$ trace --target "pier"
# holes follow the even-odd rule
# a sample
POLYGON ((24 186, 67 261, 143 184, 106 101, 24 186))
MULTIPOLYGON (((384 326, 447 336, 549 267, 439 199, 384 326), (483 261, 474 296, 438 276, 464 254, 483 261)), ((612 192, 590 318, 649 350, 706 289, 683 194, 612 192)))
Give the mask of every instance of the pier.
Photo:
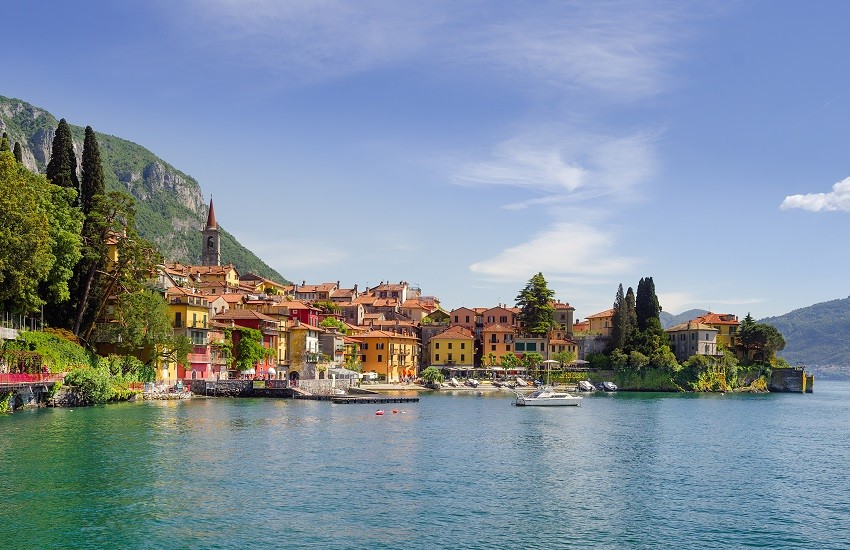
POLYGON ((378 395, 296 395, 296 399, 320 401, 329 401, 336 404, 375 404, 398 403, 410 403, 419 402, 419 397, 390 396, 378 395))

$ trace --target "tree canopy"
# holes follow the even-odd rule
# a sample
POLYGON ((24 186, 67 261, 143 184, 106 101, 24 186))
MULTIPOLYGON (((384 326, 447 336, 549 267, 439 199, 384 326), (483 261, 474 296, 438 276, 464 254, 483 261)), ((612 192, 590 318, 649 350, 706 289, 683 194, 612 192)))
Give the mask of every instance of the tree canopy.
POLYGON ((550 290, 541 272, 531 278, 526 286, 516 297, 516 305, 521 309, 518 318, 526 333, 536 336, 545 336, 550 329, 556 326, 554 307, 551 302, 555 295, 554 291, 550 290))
POLYGON ((68 187, 78 191, 80 186, 77 174, 77 163, 70 128, 64 118, 59 121, 52 144, 50 160, 46 168, 46 177, 51 183, 64 187, 68 187))

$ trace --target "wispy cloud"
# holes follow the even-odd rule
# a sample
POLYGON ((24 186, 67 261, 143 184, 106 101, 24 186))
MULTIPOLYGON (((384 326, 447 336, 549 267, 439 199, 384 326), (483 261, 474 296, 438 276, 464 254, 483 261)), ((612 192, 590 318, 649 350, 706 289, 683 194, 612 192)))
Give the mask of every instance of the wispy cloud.
POLYGON ((780 205, 780 209, 785 210, 793 209, 797 208, 814 212, 825 211, 850 211, 850 176, 841 181, 834 184, 831 192, 825 193, 815 193, 791 195, 786 197, 780 205))
POLYGON ((654 136, 645 133, 619 138, 590 134, 564 129, 550 129, 536 129, 524 136, 502 142, 494 147, 488 159, 469 162, 461 166, 452 177, 457 184, 472 186, 510 186, 532 190, 545 196, 509 205, 508 208, 522 208, 534 205, 583 201, 614 194, 617 199, 631 199, 636 186, 647 178, 654 170, 654 136))
POLYGON ((494 280, 507 282, 526 281, 531 274, 529 270, 543 272, 547 279, 561 280, 592 275, 596 277, 623 273, 629 270, 635 262, 635 258, 619 257, 612 253, 613 235, 579 223, 557 222, 547 229, 535 235, 530 241, 505 249, 493 258, 470 265, 470 270, 494 280))

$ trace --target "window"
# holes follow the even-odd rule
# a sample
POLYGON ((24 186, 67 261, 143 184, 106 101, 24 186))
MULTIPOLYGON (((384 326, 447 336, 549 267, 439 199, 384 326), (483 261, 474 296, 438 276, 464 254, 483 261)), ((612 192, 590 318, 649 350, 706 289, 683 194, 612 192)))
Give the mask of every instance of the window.
POLYGON ((465 349, 465 342, 461 342, 461 349, 465 349))
POLYGON ((496 334, 492 334, 490 339, 491 343, 496 342, 497 340, 497 336, 496 334))
POLYGON ((364 351, 367 350, 368 350, 368 343, 363 343, 362 348, 364 351))
POLYGON ((454 322, 457 323, 458 323, 458 320, 459 316, 457 315, 455 315, 454 322))
POLYGON ((465 317, 465 322, 468 323, 470 322, 470 317, 468 316, 465 317))
POLYGON ((525 350, 525 343, 523 342, 517 342, 515 345, 515 350, 519 352, 524 352, 525 350))
POLYGON ((435 344, 435 349, 440 349, 440 344, 441 343, 437 342, 435 344))
POLYGON ((453 345, 452 341, 451 343, 450 341, 448 344, 448 349, 452 349, 453 345))
POLYGON ((383 350, 385 345, 384 343, 377 343, 375 349, 378 350, 383 350))
POLYGON ((178 327, 176 328, 182 327, 182 313, 180 312, 176 312, 175 315, 175 327, 178 327))
POLYGON ((192 315, 192 325, 193 327, 197 326, 197 315, 198 314, 194 313, 192 315))
POLYGON ((377 361, 380 362, 382 362, 382 356, 380 353, 377 357, 377 361))
POLYGON ((511 351, 510 348, 510 344, 507 344, 505 347, 505 351, 511 351))
POLYGON ((496 346, 495 344, 491 344, 491 351, 496 351, 496 346))
POLYGON ((533 342, 528 342, 530 343, 526 343, 526 351, 532 352, 536 352, 537 350, 537 343, 533 342))
POLYGON ((438 362, 440 358, 439 354, 435 354, 435 361, 437 361, 438 362))
POLYGON ((465 355, 463 354, 461 354, 461 363, 464 363, 465 361, 465 355))
POLYGON ((507 316, 500 316, 499 321, 501 323, 506 323, 507 321, 507 316))
POLYGON ((448 354, 448 361, 451 362, 453 361, 453 354, 449 353, 451 354, 448 354))

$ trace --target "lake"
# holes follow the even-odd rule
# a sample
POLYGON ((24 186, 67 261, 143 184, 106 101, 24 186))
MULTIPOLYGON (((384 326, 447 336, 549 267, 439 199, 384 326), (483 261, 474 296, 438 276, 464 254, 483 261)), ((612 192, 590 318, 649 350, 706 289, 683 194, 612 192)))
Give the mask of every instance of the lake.
POLYGON ((300 400, 226 399, 132 403, 82 408, 21 411, 0 418, 0 538, 10 547, 85 548, 434 548, 697 547, 842 548, 850 544, 850 383, 818 381, 813 395, 621 394, 586 397, 580 407, 549 408, 513 407, 510 393, 423 394, 420 403, 384 405, 385 415, 375 416, 376 405, 344 405, 300 400))

